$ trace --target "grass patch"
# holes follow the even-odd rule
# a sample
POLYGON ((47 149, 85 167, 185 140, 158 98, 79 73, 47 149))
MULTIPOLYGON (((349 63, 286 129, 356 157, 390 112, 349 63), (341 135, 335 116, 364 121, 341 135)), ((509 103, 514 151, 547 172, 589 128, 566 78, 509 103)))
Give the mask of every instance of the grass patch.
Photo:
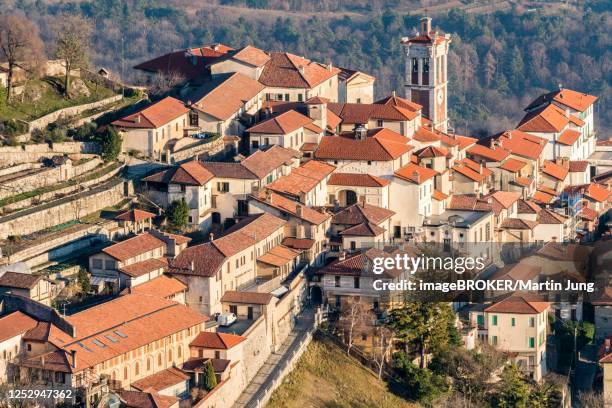
POLYGON ((265 408, 301 408, 305 407, 326 408, 361 407, 398 408, 410 408, 419 406, 407 401, 391 393, 386 383, 379 380, 354 359, 346 355, 344 351, 328 340, 315 337, 293 370, 285 379, 283 383, 276 389, 265 408))
POLYGON ((93 213, 88 214, 85 216, 80 218, 80 222, 89 224, 94 223, 102 219, 111 219, 118 215, 119 211, 123 209, 127 204, 131 202, 131 199, 127 198, 121 201, 113 206, 106 207, 93 213))
POLYGON ((10 104, 0 103, 0 119, 5 120, 22 120, 27 121, 35 119, 60 109, 64 108, 93 102, 116 95, 112 90, 82 79, 90 92, 90 96, 86 97, 84 96, 73 99, 67 99, 62 95, 60 81, 56 78, 42 78, 44 79, 30 81, 28 84, 28 89, 35 89, 35 92, 40 94, 40 98, 36 101, 28 100, 21 101, 20 95, 15 96, 10 104))

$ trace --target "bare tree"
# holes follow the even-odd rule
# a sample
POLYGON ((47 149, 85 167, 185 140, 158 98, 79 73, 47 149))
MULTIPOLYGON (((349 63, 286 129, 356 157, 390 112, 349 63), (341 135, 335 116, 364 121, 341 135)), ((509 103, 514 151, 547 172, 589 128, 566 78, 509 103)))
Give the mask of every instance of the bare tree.
POLYGON ((381 379, 383 370, 393 346, 394 332, 385 326, 381 325, 374 328, 374 336, 371 356, 373 361, 377 368, 377 374, 379 379, 381 379))
POLYGON ((347 305, 340 317, 339 322, 340 328, 344 331, 345 342, 347 349, 346 351, 349 355, 354 343, 355 335, 362 329, 364 329, 368 323, 373 317, 371 311, 371 307, 360 299, 350 298, 347 303, 347 305))
POLYGON ((579 406, 587 408, 604 408, 604 398, 602 393, 597 393, 593 391, 589 391, 585 392, 580 392, 578 396, 579 406))
POLYGON ((31 62, 39 60, 43 54, 44 45, 39 35, 37 27, 23 16, 17 15, 0 15, 0 58, 8 63, 7 93, 7 101, 11 101, 15 70, 16 68, 29 69, 38 65, 31 62))
POLYGON ((64 88, 64 95, 69 98, 70 82, 70 75, 73 70, 87 66, 88 62, 88 51, 91 33, 91 26, 88 20, 76 15, 63 15, 58 18, 54 30, 56 45, 55 54, 57 58, 61 59, 65 69, 64 88))
POLYGON ((164 73, 158 72, 152 79, 150 84, 149 91, 151 95, 160 96, 165 94, 172 90, 173 88, 185 81, 185 77, 177 72, 173 71, 168 73, 164 73))

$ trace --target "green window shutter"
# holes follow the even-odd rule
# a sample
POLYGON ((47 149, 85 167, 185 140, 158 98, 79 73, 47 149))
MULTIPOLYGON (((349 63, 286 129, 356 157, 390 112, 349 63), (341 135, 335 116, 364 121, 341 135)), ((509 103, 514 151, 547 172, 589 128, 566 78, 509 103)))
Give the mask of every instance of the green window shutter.
POLYGON ((477 323, 479 326, 483 326, 484 324, 484 316, 482 315, 478 315, 477 318, 477 323))
POLYGON ((530 337, 529 340, 529 346, 530 348, 534 348, 535 346, 535 339, 534 337, 530 337))
POLYGON ((496 315, 493 315, 492 320, 492 324, 493 326, 497 326, 498 320, 496 315))
POLYGON ((512 317, 511 320, 511 325, 514 327, 516 325, 516 321, 514 317, 512 317))

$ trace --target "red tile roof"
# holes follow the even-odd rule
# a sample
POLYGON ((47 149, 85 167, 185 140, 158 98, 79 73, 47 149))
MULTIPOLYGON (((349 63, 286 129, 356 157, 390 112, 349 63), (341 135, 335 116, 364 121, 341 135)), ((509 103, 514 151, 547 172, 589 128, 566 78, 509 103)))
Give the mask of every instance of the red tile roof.
POLYGON ((324 160, 346 160, 369 161, 390 161, 398 158, 404 154, 409 152, 412 148, 408 143, 410 139, 400 135, 388 129, 385 128, 381 129, 368 130, 368 137, 362 140, 355 139, 351 137, 339 136, 331 136, 323 137, 315 154, 316 158, 324 160))
POLYGON ((131 383, 131 387, 137 390, 150 392, 152 390, 159 392, 182 383, 188 380, 190 376, 179 369, 175 367, 171 367, 164 370, 156 372, 156 373, 131 383))
POLYGON ((453 165, 452 170, 461 174, 465 176, 476 182, 481 182, 491 175, 492 171, 484 166, 482 166, 478 163, 466 158, 460 161, 455 162, 454 167, 453 165))
POLYGON ((300 250, 308 250, 312 248, 315 244, 315 240, 306 238, 285 237, 282 241, 281 244, 288 247, 300 250))
POLYGON ((367 222, 364 222, 348 228, 340 232, 340 236, 357 236, 376 237, 382 234, 387 230, 375 224, 367 222))
POLYGON ((546 204, 550 204, 556 197, 556 195, 553 195, 540 190, 539 190, 534 193, 532 197, 534 201, 546 204))
POLYGON ((146 177, 142 179, 145 181, 166 184, 179 184, 203 186, 214 177, 214 174, 210 171, 200 162, 194 160, 182 164, 146 177))
POLYGON ((34 329, 37 325, 38 321, 25 314, 20 311, 15 311, 0 318, 0 342, 3 342, 14 337, 25 333, 29 330, 34 329))
POLYGON ((567 129, 558 137, 557 142, 566 145, 570 146, 574 144, 581 136, 581 132, 571 129, 567 129))
POLYGON ((155 392, 145 392, 129 390, 119 390, 118 393, 123 406, 127 408, 169 408, 176 405, 179 401, 178 397, 172 396, 161 395, 155 392))
POLYGON ((245 103, 256 97, 265 87, 261 84, 253 79, 239 73, 235 73, 230 75, 221 75, 216 79, 211 82, 195 95, 192 96, 193 107, 198 110, 220 120, 224 121, 231 118, 244 107, 245 103))
POLYGON ((537 204, 529 200, 522 200, 522 199, 518 201, 517 210, 518 214, 537 214, 543 209, 537 204))
POLYGON ((246 132, 252 133, 275 134, 285 135, 304 127, 312 122, 312 119, 294 110, 289 110, 285 112, 261 122, 247 129, 246 132))
POLYGON ((292 200, 280 194, 272 193, 268 197, 266 191, 262 191, 257 195, 251 196, 256 200, 276 209, 284 213, 304 220, 315 225, 319 225, 330 218, 332 216, 327 213, 323 213, 292 200))
POLYGON ((553 211, 546 209, 542 209, 538 215, 538 223, 543 224, 563 224, 567 221, 568 217, 566 217, 553 211))
POLYGON ((597 100, 597 97, 568 89, 562 89, 541 95, 528 106, 527 109, 531 109, 546 103, 549 103, 553 101, 578 111, 583 112, 597 100))
POLYGON ((476 156, 481 157, 488 161, 498 162, 502 162, 510 153, 506 150, 501 148, 493 149, 478 144, 473 146, 467 150, 467 154, 471 156, 476 156))
POLYGON ((291 165, 295 160, 299 159, 300 155, 297 151, 279 146, 280 145, 274 145, 266 150, 258 150, 243 160, 240 164, 259 178, 262 179, 275 170, 285 165, 291 165))
POLYGON ((354 173, 333 173, 330 177, 328 181, 328 185, 347 186, 372 187, 383 187, 389 185, 390 181, 386 179, 376 176, 368 174, 354 173))
POLYGON ((270 56, 264 51, 256 47, 249 45, 244 47, 233 52, 228 53, 228 56, 233 59, 243 62, 256 67, 260 67, 266 64, 270 60, 270 56))
POLYGON ((447 199, 450 196, 439 191, 434 189, 432 196, 433 199, 440 201, 447 199))
POLYGON ((439 133, 433 131, 425 126, 421 126, 415 133, 413 136, 414 140, 422 142, 433 142, 440 141, 441 137, 439 133))
POLYGON ((187 289, 187 285, 175 278, 165 275, 161 275, 151 280, 133 287, 130 289, 134 293, 139 293, 157 296, 164 298, 169 297, 186 290, 187 289))
POLYGON ((4 287, 22 289, 32 289, 43 277, 39 275, 33 275, 29 273, 11 272, 7 270, 0 278, 0 287, 4 287))
POLYGON ((309 89, 314 87, 325 81, 337 76, 340 70, 337 68, 316 62, 285 52, 269 52, 270 59, 266 63, 259 78, 259 82, 269 87, 294 88, 304 88, 309 89))
POLYGON ((504 149, 515 155, 535 160, 540 157, 548 141, 544 138, 540 137, 518 130, 511 130, 503 133, 500 136, 497 140, 504 149))
POLYGON ((163 259, 152 258, 125 266, 121 267, 119 270, 125 274, 129 276, 134 278, 139 277, 152 272, 160 270, 165 270, 168 265, 167 261, 163 259))
POLYGON ((232 334, 215 332, 201 332, 190 342, 190 347, 194 347, 210 349, 225 350, 231 349, 245 340, 247 339, 242 336, 232 334))
POLYGON ((146 220, 155 217, 155 214, 150 212, 138 209, 132 209, 123 213, 122 213, 115 217, 116 220, 129 221, 136 222, 146 220))
POLYGON ((530 132, 553 133, 562 131, 568 124, 569 120, 564 111, 554 105, 549 105, 537 109, 526 114, 519 124, 518 129, 523 131, 530 132))
POLYGON ((603 202, 607 200, 610 196, 611 192, 605 187, 599 184, 594 183, 590 183, 586 189, 587 190, 583 193, 587 196, 599 202, 603 202))
POLYGON ((420 158, 425 158, 446 157, 450 157, 452 156, 446 148, 433 146, 427 146, 413 153, 420 158))
POLYGON ((172 121, 188 113, 190 109, 185 106, 183 102, 171 97, 167 97, 139 111, 112 122, 113 125, 119 128, 132 128, 155 129, 160 128, 172 121))
POLYGON ((456 135, 455 137, 456 139, 459 143, 459 150, 463 150, 475 144, 478 140, 478 139, 466 136, 456 135))
POLYGON ((504 161, 500 167, 500 168, 514 173, 518 172, 527 165, 527 163, 513 158, 509 158, 504 161))
POLYGON ((504 229, 528 230, 533 230, 538 224, 537 222, 523 219, 519 218, 507 218, 502 221, 501 228, 504 229))
POLYGON ((495 201, 499 203, 503 208, 508 209, 516 202, 520 199, 522 194, 520 192, 500 191, 496 191, 486 196, 485 198, 491 198, 495 201))
POLYGON ((222 237, 214 239, 211 243, 225 256, 229 257, 238 253, 248 248, 265 239, 283 227, 286 223, 286 221, 268 213, 263 213, 250 216, 244 219, 239 223, 228 229, 222 237))
POLYGON ((395 176, 401 179, 412 182, 417 184, 421 184, 439 174, 438 172, 432 169, 425 167, 419 166, 410 162, 409 164, 401 168, 394 173, 395 176))
POLYGON ((394 211, 373 205, 369 204, 354 204, 343 209, 337 213, 332 218, 332 224, 355 225, 365 222, 372 223, 378 225, 392 217, 395 213, 394 211))
POLYGON ((556 179, 561 181, 565 180, 569 172, 569 169, 565 167, 555 163, 551 161, 545 161, 541 170, 543 173, 548 175, 556 179))
POLYGON ((278 267, 281 267, 290 263, 300 256, 301 251, 297 250, 281 245, 277 245, 272 248, 267 252, 257 258, 257 262, 262 262, 266 264, 278 267))
POLYGON ((569 161, 569 171, 572 172, 583 172, 587 170, 589 165, 589 161, 569 161))
POLYGON ((371 120, 404 121, 409 121, 415 119, 419 114, 419 110, 415 111, 401 106, 390 103, 386 104, 380 104, 376 103, 372 104, 346 103, 328 103, 328 108, 341 118, 343 124, 366 124, 371 120))
POLYGON ((527 314, 538 314, 547 310, 550 304, 542 300, 536 295, 514 293, 503 297, 488 307, 484 309, 485 312, 490 313, 504 313, 527 314))
POLYGON ((104 251, 103 252, 120 261, 124 261, 158 248, 165 248, 166 244, 161 240, 149 233, 143 233, 136 236, 112 245, 101 250, 104 251))
POLYGON ((313 190, 335 170, 334 166, 324 162, 314 160, 310 160, 300 167, 295 169, 287 175, 281 177, 266 186, 269 189, 276 192, 290 195, 299 198, 302 193, 307 193, 313 190))
POLYGON ((422 109, 422 105, 420 105, 414 102, 404 98, 398 97, 395 95, 393 95, 382 99, 375 102, 377 104, 394 106, 416 112, 420 111, 422 109))

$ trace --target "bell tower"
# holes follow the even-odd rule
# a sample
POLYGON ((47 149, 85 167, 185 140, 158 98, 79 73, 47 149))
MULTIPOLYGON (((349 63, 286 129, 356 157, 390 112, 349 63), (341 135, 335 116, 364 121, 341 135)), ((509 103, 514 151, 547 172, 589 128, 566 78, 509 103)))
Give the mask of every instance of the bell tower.
POLYGON ((406 99, 410 100, 423 106, 422 113, 430 119, 434 128, 446 133, 448 125, 447 104, 447 57, 451 40, 450 34, 440 34, 431 28, 431 17, 423 17, 420 21, 419 33, 411 37, 403 37, 401 41, 405 65, 405 77, 404 82, 406 99))

